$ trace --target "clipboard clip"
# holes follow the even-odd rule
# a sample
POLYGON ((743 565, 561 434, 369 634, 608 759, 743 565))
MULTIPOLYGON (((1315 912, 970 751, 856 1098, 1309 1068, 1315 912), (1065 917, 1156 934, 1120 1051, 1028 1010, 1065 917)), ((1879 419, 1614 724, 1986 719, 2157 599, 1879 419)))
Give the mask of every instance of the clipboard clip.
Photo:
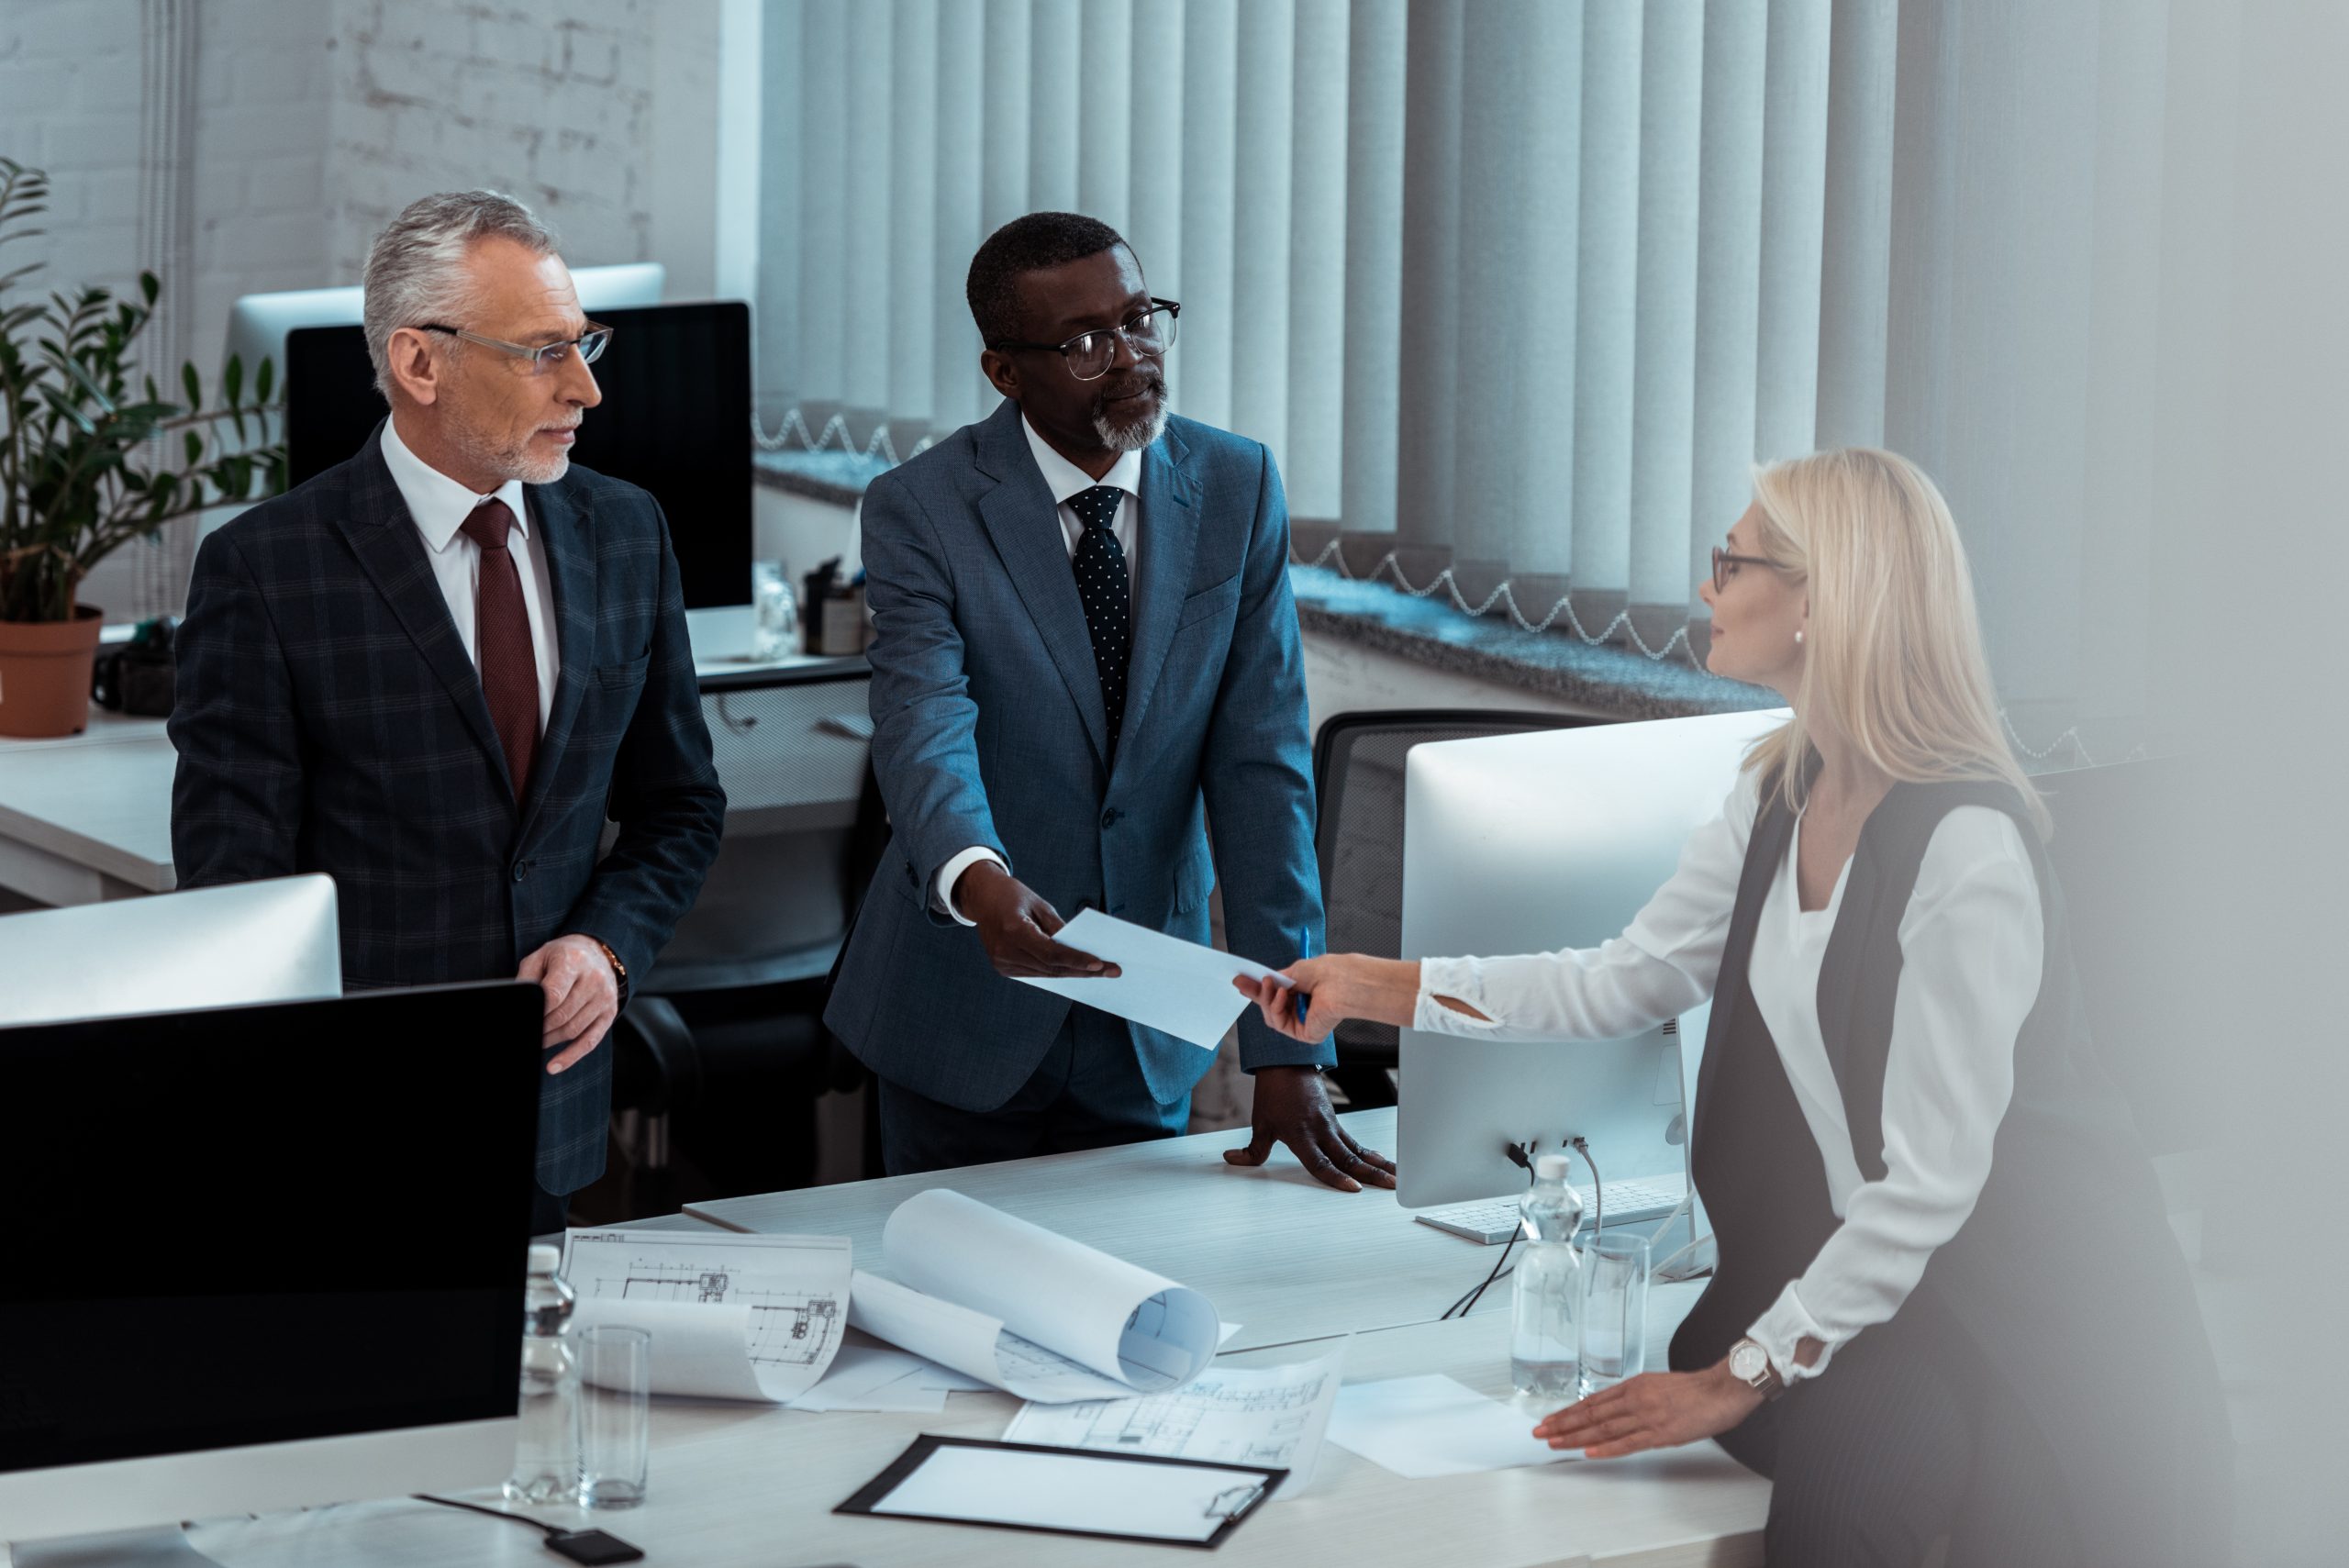
POLYGON ((1228 1487, 1215 1495, 1203 1508, 1203 1518, 1231 1519, 1247 1511, 1264 1492, 1265 1483, 1259 1481, 1228 1487))

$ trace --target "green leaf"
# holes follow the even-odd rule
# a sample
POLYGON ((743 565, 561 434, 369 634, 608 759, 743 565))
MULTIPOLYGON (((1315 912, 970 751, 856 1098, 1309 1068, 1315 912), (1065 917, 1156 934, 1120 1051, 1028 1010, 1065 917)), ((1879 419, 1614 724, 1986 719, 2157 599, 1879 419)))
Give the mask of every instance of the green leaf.
POLYGON ((199 433, 194 430, 184 432, 184 441, 187 462, 192 465, 201 462, 204 450, 204 442, 199 433))
POLYGON ((243 368, 240 356, 232 353, 228 360, 223 378, 224 399, 229 407, 234 408, 239 405, 243 383, 243 368))
POLYGON ((273 361, 265 356, 261 360, 255 380, 254 391, 256 402, 265 403, 269 400, 274 384, 274 368, 273 361))
POLYGON ((142 295, 149 306, 154 305, 160 295, 161 283, 156 274, 150 271, 142 271, 139 276, 139 283, 142 295))
POLYGON ((190 412, 201 407, 203 401, 200 380, 195 365, 191 362, 183 364, 182 384, 186 394, 190 412))
POLYGON ((105 414, 112 416, 117 411, 117 404, 105 388, 94 379, 79 359, 70 358, 64 361, 64 368, 105 414))

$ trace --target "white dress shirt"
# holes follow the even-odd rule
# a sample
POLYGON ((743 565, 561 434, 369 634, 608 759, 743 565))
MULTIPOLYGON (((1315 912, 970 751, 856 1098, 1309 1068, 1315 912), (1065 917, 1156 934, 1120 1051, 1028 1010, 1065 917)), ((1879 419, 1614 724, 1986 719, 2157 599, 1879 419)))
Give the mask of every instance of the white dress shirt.
POLYGON ((384 461, 419 533, 467 657, 478 665, 477 605, 480 548, 461 531, 474 507, 490 499, 504 500, 517 520, 508 546, 519 578, 537 671, 540 730, 543 736, 560 669, 560 651, 543 540, 532 527, 522 482, 511 479, 490 495, 479 495, 425 462, 400 439, 396 417, 386 421, 381 444, 384 461))
MULTIPOLYGON (((1125 451, 1100 480, 1094 479, 1051 447, 1022 415, 1021 427, 1047 487, 1054 498, 1068 552, 1073 560, 1085 527, 1069 504, 1071 498, 1097 485, 1110 485, 1124 492, 1111 527, 1125 558, 1130 595, 1138 600, 1139 579, 1134 543, 1142 462, 1141 451, 1125 451)), ((958 880, 972 865, 985 860, 1009 871, 1001 858, 990 849, 974 845, 957 853, 942 866, 932 888, 932 904, 963 925, 974 925, 953 904, 949 895, 958 880)))
MULTIPOLYGON (((1989 1171, 1993 1140, 2012 1094, 2014 1042, 2041 987, 2043 930, 2036 881, 2020 830, 2007 814, 1974 805, 1952 810, 1933 830, 1898 931, 1904 963, 1894 1007, 1881 1120, 1885 1177, 1864 1180, 1818 1018, 1819 972, 1849 875, 1848 861, 1824 909, 1803 912, 1796 876, 1800 825, 1771 884, 1755 931, 1748 981, 1823 1162, 1838 1229, 1749 1331, 1789 1383, 1824 1372, 1836 1347, 1896 1313, 1937 1249, 1969 1218, 1989 1171), (1827 1347, 1813 1367, 1799 1366, 1793 1352, 1803 1337, 1827 1347)), ((1594 949, 1504 958, 1433 959, 1424 962, 1414 1027, 1432 1032, 1537 1039, 1614 1039, 1631 1035, 1686 1011, 1713 994, 1759 795, 1755 774, 1745 773, 1719 816, 1690 838, 1675 872, 1621 935, 1594 949), (1494 1021, 1482 1023, 1442 1005, 1438 996, 1464 1002, 1494 1021)))

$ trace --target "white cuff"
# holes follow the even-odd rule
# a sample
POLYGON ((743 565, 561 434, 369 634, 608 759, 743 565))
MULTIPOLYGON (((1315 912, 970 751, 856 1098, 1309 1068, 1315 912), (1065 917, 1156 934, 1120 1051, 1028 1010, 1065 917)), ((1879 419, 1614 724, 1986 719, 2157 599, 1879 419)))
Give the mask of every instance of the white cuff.
POLYGON ((941 868, 931 891, 931 904, 934 908, 948 915, 964 927, 975 925, 953 905, 950 894, 964 872, 977 862, 991 862, 1008 874, 1008 867, 1002 858, 990 849, 975 846, 959 852, 941 868))
POLYGON ((1420 984, 1414 1010, 1413 1027, 1424 1031, 1463 1034, 1483 1033, 1500 1027, 1490 1007, 1486 1005, 1481 962, 1474 957, 1421 960, 1420 984), (1476 1018, 1445 1006, 1437 998, 1444 996, 1475 1008, 1486 1018, 1476 1018))
POLYGON ((1789 1281, 1768 1309, 1751 1326, 1748 1335, 1765 1349, 1774 1368, 1788 1386, 1826 1371, 1837 1341, 1820 1327, 1803 1306, 1794 1283, 1789 1281), (1796 1359, 1797 1347, 1803 1339, 1814 1340, 1823 1347, 1818 1360, 1809 1366, 1800 1365, 1796 1359))

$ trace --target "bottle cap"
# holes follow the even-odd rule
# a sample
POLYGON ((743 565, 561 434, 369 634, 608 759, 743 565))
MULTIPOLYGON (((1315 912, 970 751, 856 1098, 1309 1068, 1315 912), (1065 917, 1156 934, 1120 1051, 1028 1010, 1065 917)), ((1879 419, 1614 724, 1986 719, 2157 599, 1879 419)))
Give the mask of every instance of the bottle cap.
POLYGON ((530 1276, 551 1276, 559 1269, 562 1255, 560 1248, 551 1243, 534 1243, 529 1247, 528 1272, 530 1276))
POLYGON ((1568 1157, 1562 1153, 1542 1154, 1536 1158, 1534 1169, 1537 1180, 1564 1183, 1569 1164, 1568 1157))

